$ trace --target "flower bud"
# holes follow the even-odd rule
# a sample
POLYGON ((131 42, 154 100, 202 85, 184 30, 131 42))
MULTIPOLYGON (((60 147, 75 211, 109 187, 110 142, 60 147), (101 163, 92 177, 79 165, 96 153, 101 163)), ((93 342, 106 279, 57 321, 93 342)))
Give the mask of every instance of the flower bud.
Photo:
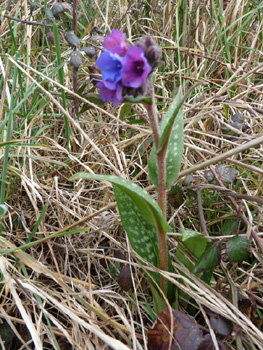
POLYGON ((73 51, 70 57, 70 61, 69 62, 71 66, 77 69, 82 65, 82 56, 80 52, 78 51, 73 51))
POLYGON ((161 57, 161 48, 159 48, 154 39, 150 36, 146 36, 146 37, 139 39, 136 43, 136 45, 140 47, 144 50, 144 54, 149 64, 154 68, 158 65, 158 62, 161 57))
POLYGON ((127 265, 122 268, 118 277, 117 281, 120 287, 125 291, 129 291, 132 287, 132 283, 131 270, 129 265, 127 265))

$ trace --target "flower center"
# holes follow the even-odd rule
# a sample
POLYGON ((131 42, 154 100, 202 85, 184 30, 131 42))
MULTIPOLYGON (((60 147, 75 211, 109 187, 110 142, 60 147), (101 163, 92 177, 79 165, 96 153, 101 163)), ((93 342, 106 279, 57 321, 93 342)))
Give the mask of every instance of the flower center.
POLYGON ((135 71, 137 75, 141 75, 143 73, 144 69, 144 62, 142 61, 138 61, 136 62, 135 63, 135 71))

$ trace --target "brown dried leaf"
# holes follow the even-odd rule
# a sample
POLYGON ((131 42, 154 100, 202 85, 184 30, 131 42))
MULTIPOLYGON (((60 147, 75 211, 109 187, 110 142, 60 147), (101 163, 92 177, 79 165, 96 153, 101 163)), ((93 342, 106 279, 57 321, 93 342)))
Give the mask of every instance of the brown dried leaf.
POLYGON ((186 314, 176 309, 172 309, 172 315, 173 319, 171 320, 170 310, 167 308, 160 313, 156 322, 153 328, 148 331, 148 350, 168 350, 171 336, 171 324, 172 326, 172 337, 171 350, 197 350, 199 346, 203 339, 202 332, 199 326, 195 323, 193 319, 186 314))

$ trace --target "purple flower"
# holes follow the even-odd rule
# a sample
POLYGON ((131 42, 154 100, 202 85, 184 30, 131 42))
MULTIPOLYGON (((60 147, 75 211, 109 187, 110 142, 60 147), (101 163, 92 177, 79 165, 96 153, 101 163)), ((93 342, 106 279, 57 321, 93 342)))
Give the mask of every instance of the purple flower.
POLYGON ((98 83, 95 85, 99 88, 100 88, 99 96, 102 101, 107 102, 113 102, 114 107, 115 106, 123 101, 124 99, 122 95, 122 85, 118 84, 114 84, 113 82, 109 81, 102 81, 98 83))
POLYGON ((146 82, 147 77, 152 70, 152 67, 148 63, 146 58, 145 58, 143 49, 137 46, 131 46, 126 53, 123 59, 123 69, 121 73, 121 80, 123 85, 128 87, 137 88, 146 82))
POLYGON ((128 49, 128 47, 125 41, 125 39, 126 35, 119 30, 112 30, 111 34, 107 36, 104 40, 103 45, 104 49, 106 49, 113 53, 115 53, 121 56, 125 56, 124 55, 128 49))
POLYGON ((100 56, 96 62, 96 65, 100 68, 102 75, 102 80, 105 81, 109 80, 116 84, 121 78, 121 73, 123 69, 123 58, 121 58, 118 54, 114 53, 112 53, 106 49, 105 50, 100 56))
POLYGON ((125 34, 118 30, 112 30, 111 34, 105 38, 103 44, 104 50, 96 62, 97 68, 101 73, 101 77, 102 81, 96 83, 96 85, 100 90, 100 98, 105 102, 113 102, 114 106, 123 101, 125 95, 134 96, 147 94, 152 83, 150 75, 153 69, 155 62, 160 57, 160 52, 153 39, 149 38, 139 42, 138 46, 134 46, 128 47, 125 41, 125 34), (147 60, 149 56, 150 61, 147 60))

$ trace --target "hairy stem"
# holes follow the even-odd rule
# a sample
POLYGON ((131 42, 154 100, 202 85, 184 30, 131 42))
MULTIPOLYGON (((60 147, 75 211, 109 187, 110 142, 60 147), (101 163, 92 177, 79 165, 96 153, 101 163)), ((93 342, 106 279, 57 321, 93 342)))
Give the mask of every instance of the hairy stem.
MULTIPOLYGON (((166 155, 166 147, 157 157, 158 179, 158 203, 163 213, 164 217, 166 217, 166 203, 167 199, 166 192, 166 176, 165 172, 166 166, 165 167, 166 155)), ((160 139, 158 118, 157 113, 157 109, 155 103, 155 99, 154 92, 152 89, 152 104, 145 104, 148 113, 150 126, 151 126, 154 143, 156 150, 160 139)), ((160 259, 160 269, 168 272, 168 256, 166 238, 165 232, 164 232, 161 227, 157 222, 158 234, 159 251, 160 259)), ((167 280, 161 275, 161 288, 166 295, 167 289, 167 280)))

